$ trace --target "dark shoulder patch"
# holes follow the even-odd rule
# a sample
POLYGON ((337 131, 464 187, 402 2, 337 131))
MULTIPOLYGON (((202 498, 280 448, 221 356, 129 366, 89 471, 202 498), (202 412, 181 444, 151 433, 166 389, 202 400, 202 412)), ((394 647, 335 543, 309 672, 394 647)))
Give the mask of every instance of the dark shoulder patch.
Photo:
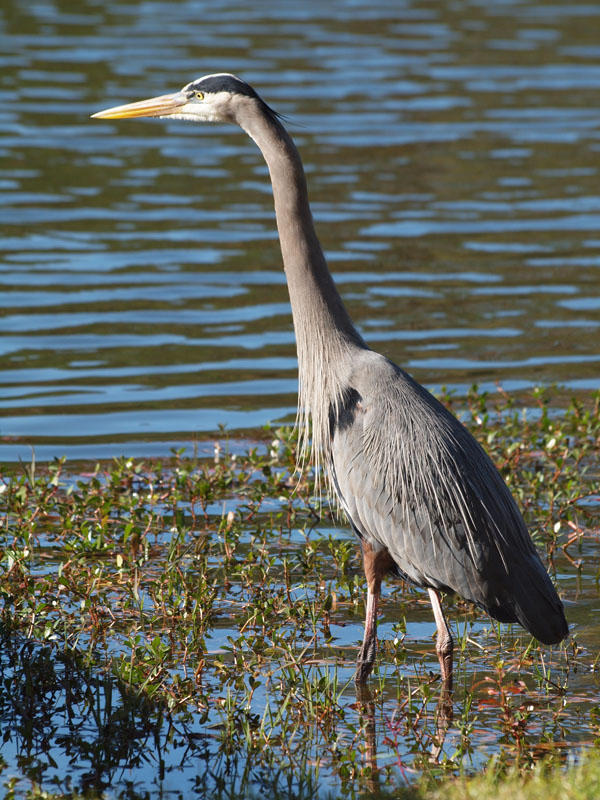
POLYGON ((356 414, 363 410, 361 403, 362 397, 354 388, 348 387, 344 392, 342 399, 336 414, 332 405, 330 405, 329 414, 330 431, 333 435, 336 430, 341 431, 345 430, 353 424, 356 418, 356 414))

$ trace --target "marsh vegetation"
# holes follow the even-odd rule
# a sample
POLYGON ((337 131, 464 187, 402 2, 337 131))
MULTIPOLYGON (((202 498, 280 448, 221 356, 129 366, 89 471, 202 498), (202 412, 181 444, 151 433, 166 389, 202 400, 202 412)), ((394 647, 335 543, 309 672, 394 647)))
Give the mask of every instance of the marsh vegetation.
MULTIPOLYGON (((219 440, 210 459, 188 459, 175 451, 169 460, 140 462, 126 459, 86 467, 58 461, 40 468, 33 460, 1 475, 0 483, 2 557, 0 579, 2 614, 0 711, 5 739, 0 774, 6 790, 22 796, 36 786, 63 795, 89 792, 114 797, 252 796, 267 791, 274 797, 345 796, 431 790, 440 778, 489 770, 494 777, 509 768, 528 775, 537 762, 561 764, 593 746, 600 735, 596 606, 599 592, 598 453, 600 442, 599 396, 550 413, 547 393, 536 389, 526 412, 501 392, 491 396, 472 390, 462 416, 496 461, 525 513, 526 520, 563 597, 573 634, 560 646, 542 649, 519 627, 498 625, 467 604, 451 599, 450 615, 457 642, 455 688, 450 703, 441 697, 433 622, 425 593, 392 579, 385 586, 377 667, 367 693, 357 694, 352 679, 357 647, 361 639, 365 588, 356 539, 335 512, 315 496, 312 476, 295 473, 295 439, 288 429, 265 431, 264 440, 243 455, 229 453, 226 439, 219 440)), ((551 408, 557 408, 563 398, 555 391, 551 408)))

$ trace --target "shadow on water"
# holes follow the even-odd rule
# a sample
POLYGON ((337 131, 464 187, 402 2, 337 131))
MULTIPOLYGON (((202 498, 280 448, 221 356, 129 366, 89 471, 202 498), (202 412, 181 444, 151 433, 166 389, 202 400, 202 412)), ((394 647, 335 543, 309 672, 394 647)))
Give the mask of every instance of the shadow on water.
MULTIPOLYGON (((151 797, 212 797, 225 800, 271 796, 274 800, 337 797, 341 779, 345 796, 410 797, 417 771, 435 776, 457 769, 461 761, 485 764, 485 757, 475 755, 478 747, 488 745, 485 718, 500 731, 507 763, 528 762, 537 747, 539 756, 544 754, 544 735, 540 736, 538 718, 547 703, 536 690, 529 693, 523 682, 509 678, 495 695, 489 682, 483 691, 459 689, 455 695, 440 687, 432 677, 416 676, 414 693, 410 681, 394 699, 374 687, 355 691, 348 686, 344 701, 346 712, 328 736, 339 737, 341 761, 334 767, 335 778, 321 761, 317 730, 324 722, 305 719, 307 730, 293 743, 293 760, 282 757, 281 742, 269 741, 259 748, 245 740, 249 728, 259 729, 259 717, 241 707, 229 710, 229 721, 215 720, 214 714, 198 710, 170 713, 165 702, 157 702, 110 674, 82 663, 80 656, 3 632, 0 636, 0 720, 3 728, 0 774, 3 783, 24 793, 27 786, 39 786, 62 797, 70 794, 146 800, 151 797), (351 744, 352 756, 345 765, 343 749, 351 744), (480 713, 469 716, 472 704, 480 706, 480 713), (423 679, 431 688, 422 695, 423 679)), ((547 730, 546 756, 553 751, 561 759, 569 742, 558 720, 564 702, 557 696, 553 703, 554 726, 547 730)))
MULTIPOLYGON (((3 676, 0 692, 0 716, 3 726, 4 758, 12 756, 26 778, 36 784, 44 783, 58 791, 102 792, 115 782, 129 784, 128 776, 146 768, 155 775, 160 785, 164 778, 164 764, 161 753, 168 741, 174 737, 167 722, 164 709, 114 679, 82 665, 76 653, 60 653, 53 647, 15 637, 3 630, 0 640, 0 660, 3 676)), ((134 778, 126 790, 127 796, 142 797, 136 793, 134 778)))
MULTIPOLYGON (((1 629, 0 634, 0 720, 3 730, 0 775, 5 782, 14 774, 10 764, 18 765, 22 788, 27 782, 57 793, 95 794, 138 800, 152 796, 184 798, 193 796, 223 798, 262 796, 267 791, 272 798, 290 797, 289 775, 282 774, 274 762, 269 770, 262 764, 255 770, 242 753, 228 752, 228 744, 215 731, 207 732, 202 714, 170 715, 165 703, 156 702, 110 675, 84 665, 76 653, 58 652, 54 647, 16 637, 1 629)), ((293 797, 312 798, 317 792, 307 764, 305 779, 294 779, 293 797)))
MULTIPOLYGON (((165 703, 155 702, 115 677, 84 664, 76 652, 58 652, 55 647, 24 639, 0 628, 0 720, 3 729, 1 774, 6 786, 13 772, 8 764, 19 764, 20 788, 29 783, 60 794, 81 793, 140 800, 152 796, 183 798, 192 796, 224 798, 269 796, 275 798, 313 798, 320 795, 318 772, 311 757, 312 746, 308 739, 305 754, 299 741, 294 772, 279 767, 277 756, 261 758, 254 768, 245 751, 237 750, 208 723, 208 713, 170 714, 165 703)), ((380 786, 378 761, 378 725, 375 702, 369 689, 357 689, 355 707, 362 740, 364 787, 374 798, 391 796, 385 786, 380 786)), ((453 719, 452 693, 442 689, 432 716, 436 728, 429 747, 432 764, 440 760, 447 731, 453 719)), ((411 794, 407 786, 403 797, 411 794)))

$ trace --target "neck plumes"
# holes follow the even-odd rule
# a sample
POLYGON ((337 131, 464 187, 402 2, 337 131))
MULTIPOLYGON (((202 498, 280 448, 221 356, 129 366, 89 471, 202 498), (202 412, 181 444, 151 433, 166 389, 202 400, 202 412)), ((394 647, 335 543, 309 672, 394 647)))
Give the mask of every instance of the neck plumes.
POLYGON ((243 121, 242 126, 258 145, 268 165, 272 184, 278 231, 292 309, 299 365, 299 391, 297 424, 299 429, 301 461, 305 461, 310 452, 315 468, 329 459, 331 436, 330 414, 335 414, 349 383, 350 352, 367 347, 350 319, 329 272, 314 226, 309 204, 305 177, 300 157, 293 142, 279 121, 265 112, 243 121), (309 426, 312 422, 312 449, 309 444, 309 426))

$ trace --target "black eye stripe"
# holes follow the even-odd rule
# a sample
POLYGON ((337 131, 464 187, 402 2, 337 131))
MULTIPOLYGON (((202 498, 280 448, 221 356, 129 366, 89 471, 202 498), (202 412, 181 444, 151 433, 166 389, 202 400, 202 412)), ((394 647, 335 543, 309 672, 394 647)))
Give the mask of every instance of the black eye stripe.
MULTIPOLYGON (((285 118, 266 104, 253 88, 242 80, 234 76, 227 74, 219 74, 201 78, 188 85, 187 89, 190 99, 195 99, 196 93, 200 92, 206 95, 216 94, 220 92, 226 92, 240 96, 243 96, 257 100, 271 117, 276 120, 285 118)), ((210 97, 205 97, 206 101, 210 103, 210 97)))
POLYGON ((255 98, 259 97, 254 89, 244 82, 229 75, 216 75, 204 78, 191 85, 190 88, 193 92, 200 91, 210 93, 217 93, 223 91, 255 98))

